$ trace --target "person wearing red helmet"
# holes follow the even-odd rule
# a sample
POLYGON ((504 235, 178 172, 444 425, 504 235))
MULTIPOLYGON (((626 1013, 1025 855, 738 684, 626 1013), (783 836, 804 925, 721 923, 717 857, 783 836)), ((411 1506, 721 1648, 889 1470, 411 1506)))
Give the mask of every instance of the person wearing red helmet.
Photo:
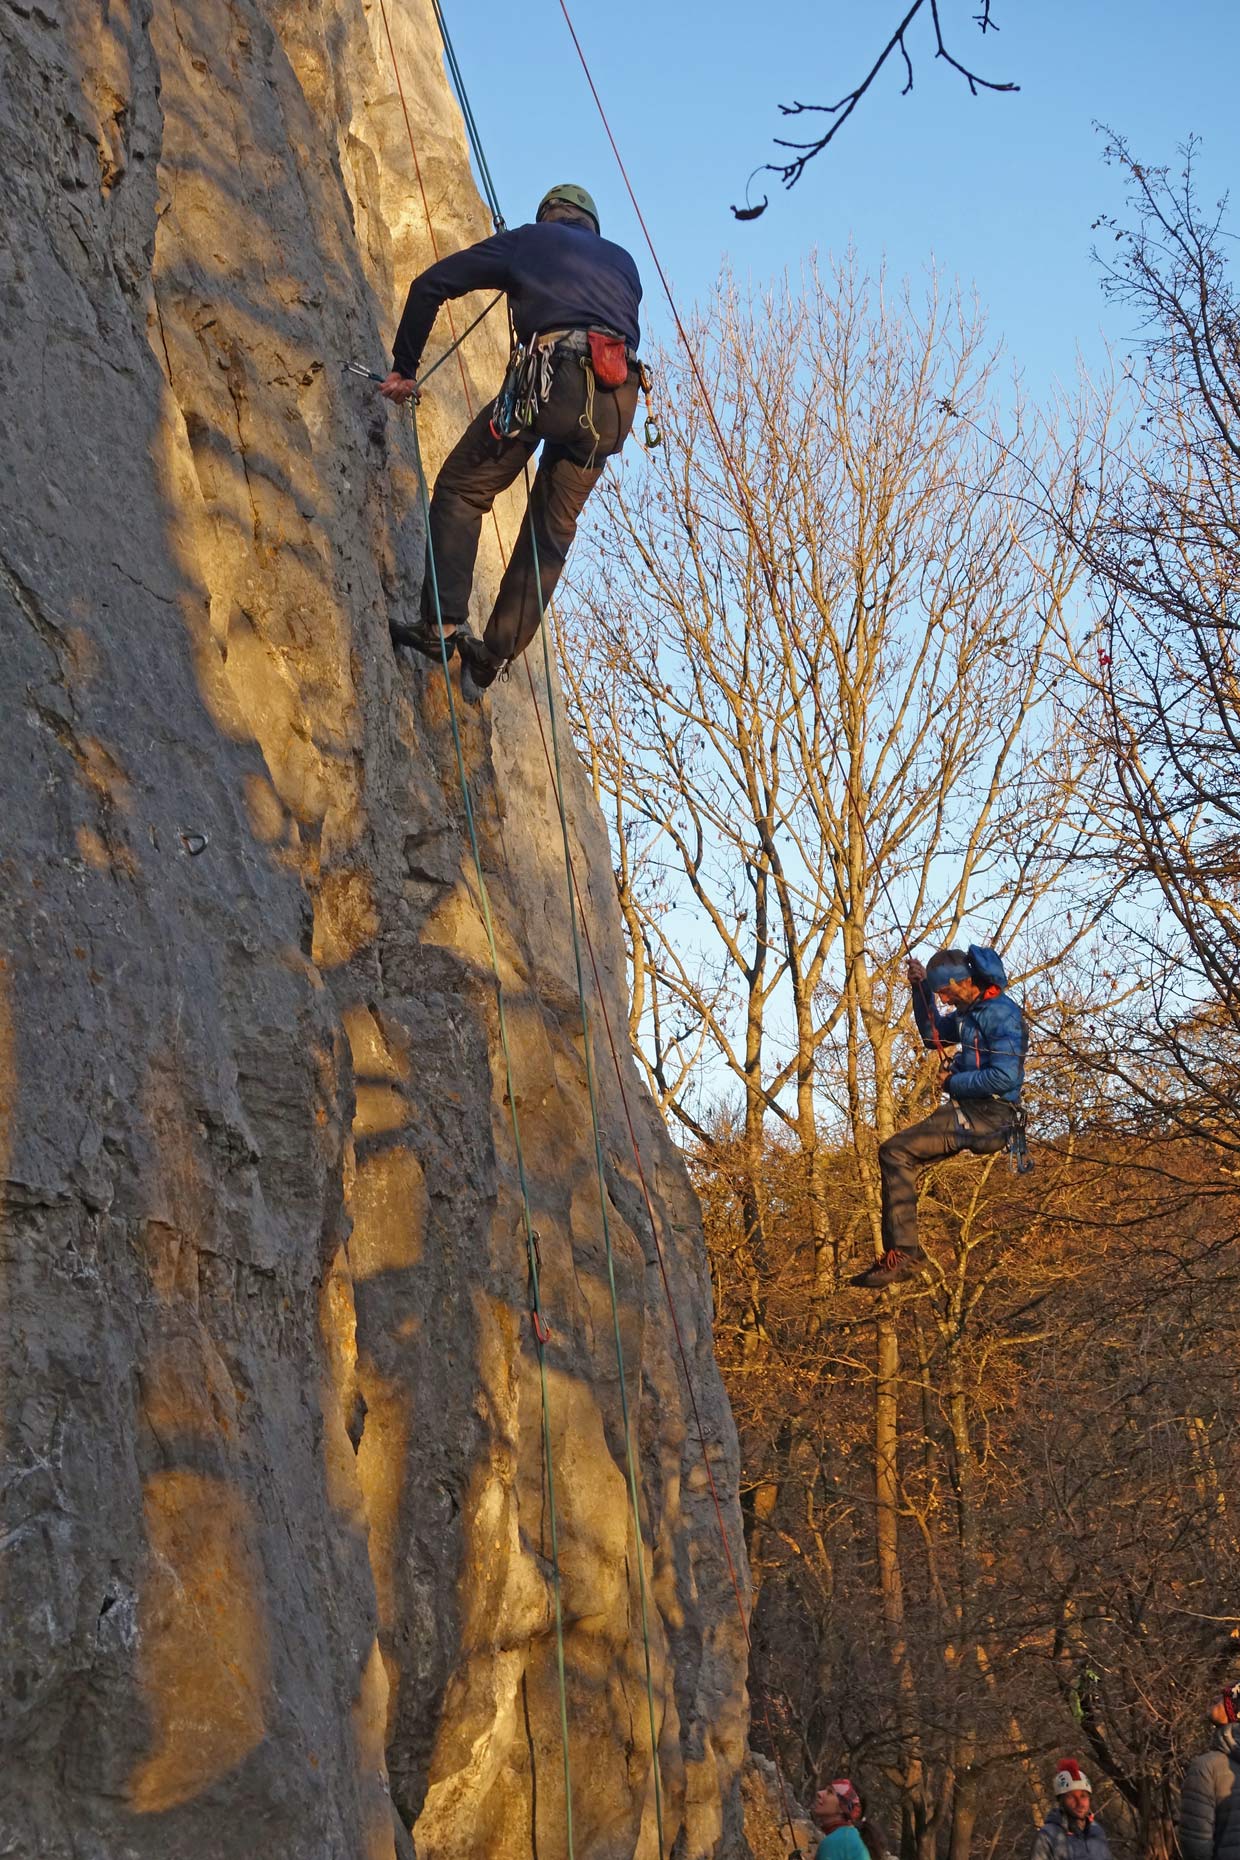
POLYGON ((1065 1758, 1058 1763, 1054 1779, 1055 1804, 1035 1838, 1031 1860, 1112 1860, 1105 1831, 1092 1814, 1092 1784, 1075 1759, 1065 1758))
POLYGON ((1193 1758, 1186 1773, 1181 1793, 1179 1832, 1182 1860, 1240 1860, 1240 1683, 1235 1683, 1213 1699, 1209 1715, 1214 1728, 1209 1748, 1193 1758))

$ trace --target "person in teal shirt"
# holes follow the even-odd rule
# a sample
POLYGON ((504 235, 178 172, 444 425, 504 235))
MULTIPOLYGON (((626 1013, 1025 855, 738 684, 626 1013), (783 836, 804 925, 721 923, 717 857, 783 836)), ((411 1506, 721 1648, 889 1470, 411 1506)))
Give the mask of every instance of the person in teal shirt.
POLYGON ((814 1798, 813 1819, 823 1835, 816 1851, 815 1860, 883 1860, 883 1845, 865 1819, 861 1797, 848 1779, 836 1779, 818 1790, 814 1798))

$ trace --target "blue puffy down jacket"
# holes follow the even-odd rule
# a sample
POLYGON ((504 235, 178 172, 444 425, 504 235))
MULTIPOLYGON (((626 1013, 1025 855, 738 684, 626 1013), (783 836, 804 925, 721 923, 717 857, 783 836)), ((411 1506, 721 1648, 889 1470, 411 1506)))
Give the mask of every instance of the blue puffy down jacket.
POLYGON ((976 984, 983 989, 983 997, 967 1009, 948 1014, 940 1014, 927 987, 915 985, 912 992, 914 1016, 925 1046, 935 1045, 935 1029, 942 1045, 959 1047, 946 1088, 950 1097, 962 1101, 995 1096, 1017 1103, 1022 1089, 1027 1036, 1023 1013, 1014 999, 1006 993, 1006 976, 1001 957, 992 949, 970 944, 967 953, 976 984))

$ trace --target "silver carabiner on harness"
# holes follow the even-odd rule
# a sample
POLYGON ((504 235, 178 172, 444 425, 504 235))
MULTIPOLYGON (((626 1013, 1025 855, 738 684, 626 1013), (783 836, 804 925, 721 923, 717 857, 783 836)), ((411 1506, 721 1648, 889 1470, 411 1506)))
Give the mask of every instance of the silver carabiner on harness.
POLYGON ((524 344, 514 342, 501 388, 493 404, 490 423, 492 433, 497 439, 517 437, 527 423, 519 417, 518 406, 521 379, 529 353, 524 344))

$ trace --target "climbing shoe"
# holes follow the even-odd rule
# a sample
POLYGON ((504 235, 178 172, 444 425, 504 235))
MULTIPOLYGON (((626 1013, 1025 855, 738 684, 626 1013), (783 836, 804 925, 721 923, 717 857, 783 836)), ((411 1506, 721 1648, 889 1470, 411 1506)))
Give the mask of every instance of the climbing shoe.
POLYGON ((500 674, 506 662, 493 654, 486 644, 463 631, 456 640, 461 663, 461 692, 466 701, 472 704, 479 704, 485 692, 500 674))
POLYGON ((450 659, 464 629, 450 626, 444 629, 442 635, 438 626, 421 620, 412 623, 390 620, 389 631, 394 645, 408 647, 430 658, 441 660, 445 653, 450 659))
POLYGON ((916 1276, 919 1261, 925 1256, 919 1249, 917 1253, 898 1248, 891 1248, 886 1251, 877 1262, 851 1278, 850 1283, 854 1286, 879 1291, 916 1276))

